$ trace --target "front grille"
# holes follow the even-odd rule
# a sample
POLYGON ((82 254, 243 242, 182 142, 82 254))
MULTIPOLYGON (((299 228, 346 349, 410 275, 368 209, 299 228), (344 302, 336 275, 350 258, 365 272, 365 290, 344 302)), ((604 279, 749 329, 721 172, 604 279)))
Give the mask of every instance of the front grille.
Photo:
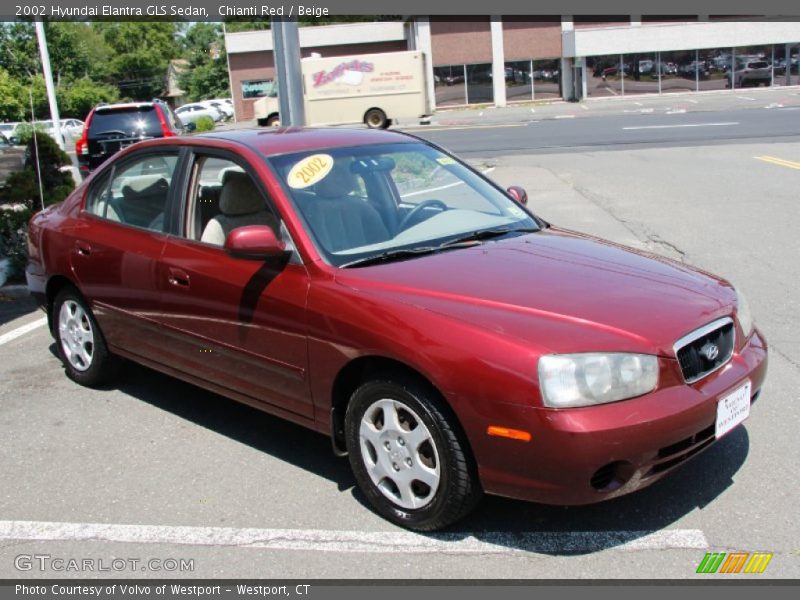
POLYGON ((676 342, 674 348, 686 383, 693 383, 724 366, 730 359, 733 353, 735 332, 732 319, 726 317, 713 322, 685 336, 676 342))

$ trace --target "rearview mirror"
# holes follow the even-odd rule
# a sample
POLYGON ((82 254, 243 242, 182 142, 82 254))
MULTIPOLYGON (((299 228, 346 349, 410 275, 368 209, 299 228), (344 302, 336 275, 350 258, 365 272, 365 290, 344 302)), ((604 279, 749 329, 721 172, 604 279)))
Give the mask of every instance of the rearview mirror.
POLYGON ((224 248, 232 256, 251 259, 263 259, 283 256, 287 253, 285 244, 277 238, 271 227, 263 225, 250 225, 234 229, 228 235, 225 241, 224 248))
POLYGON ((525 189, 519 186, 514 185, 507 188, 507 192, 511 198, 517 202, 522 205, 527 205, 528 199, 525 189))

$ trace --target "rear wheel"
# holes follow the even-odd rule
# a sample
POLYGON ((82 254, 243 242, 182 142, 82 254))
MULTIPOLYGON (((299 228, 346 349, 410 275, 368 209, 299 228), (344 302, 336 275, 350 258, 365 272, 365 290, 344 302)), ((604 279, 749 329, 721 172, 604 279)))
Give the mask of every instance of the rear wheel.
POLYGON ((359 487, 379 513, 394 523, 413 530, 426 531, 441 529, 460 519, 470 512, 481 496, 477 475, 466 444, 459 433, 449 410, 432 389, 415 381, 396 378, 370 380, 358 388, 351 398, 345 418, 345 430, 350 463, 359 487))
POLYGON ((93 315, 86 302, 75 288, 69 287, 60 292, 53 303, 52 322, 59 356, 63 363, 68 377, 85 386, 95 386, 106 382, 115 375, 118 367, 118 359, 109 353, 102 334, 93 315))
POLYGON ((277 115, 270 115, 266 120, 266 125, 270 127, 278 126, 279 124, 279 116, 277 115))
POLYGON ((389 125, 389 121, 385 113, 380 109, 374 108, 367 111, 364 117, 364 121, 369 128, 378 129, 386 129, 389 125))

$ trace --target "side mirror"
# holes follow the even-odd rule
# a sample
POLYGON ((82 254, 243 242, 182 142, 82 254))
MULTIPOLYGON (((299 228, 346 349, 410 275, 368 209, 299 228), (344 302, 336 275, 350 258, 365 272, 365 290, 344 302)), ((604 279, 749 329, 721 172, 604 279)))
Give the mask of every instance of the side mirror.
POLYGON ((250 225, 237 228, 230 232, 225 241, 224 248, 232 256, 251 259, 264 259, 284 256, 286 252, 285 244, 277 238, 271 227, 263 225, 250 225))
POLYGON ((528 197, 525 189, 519 186, 510 186, 507 190, 508 195, 517 202, 522 205, 527 205, 528 197))
POLYGON ((191 121, 183 125, 183 129, 187 132, 192 132, 196 130, 197 126, 195 122, 191 121))

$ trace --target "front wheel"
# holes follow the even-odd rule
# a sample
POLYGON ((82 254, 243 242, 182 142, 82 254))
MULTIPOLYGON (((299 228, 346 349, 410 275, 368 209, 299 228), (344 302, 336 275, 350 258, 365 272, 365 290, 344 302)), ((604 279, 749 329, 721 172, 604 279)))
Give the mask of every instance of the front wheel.
POLYGON ((105 383, 116 373, 118 365, 116 358, 109 353, 102 334, 93 315, 86 302, 74 288, 69 287, 59 292, 53 304, 53 327, 59 356, 64 364, 67 375, 76 382, 91 387, 105 383))
POLYGON ((364 121, 369 128, 376 129, 386 129, 389 125, 389 121, 385 113, 380 109, 375 108, 368 110, 364 117, 364 121))
POLYGON ((475 468, 465 441, 458 431, 454 418, 434 390, 413 380, 387 378, 370 381, 360 386, 352 396, 345 417, 345 431, 350 463, 359 487, 377 511, 392 522, 407 528, 420 531, 432 531, 448 526, 468 514, 479 500, 481 493, 475 468))

